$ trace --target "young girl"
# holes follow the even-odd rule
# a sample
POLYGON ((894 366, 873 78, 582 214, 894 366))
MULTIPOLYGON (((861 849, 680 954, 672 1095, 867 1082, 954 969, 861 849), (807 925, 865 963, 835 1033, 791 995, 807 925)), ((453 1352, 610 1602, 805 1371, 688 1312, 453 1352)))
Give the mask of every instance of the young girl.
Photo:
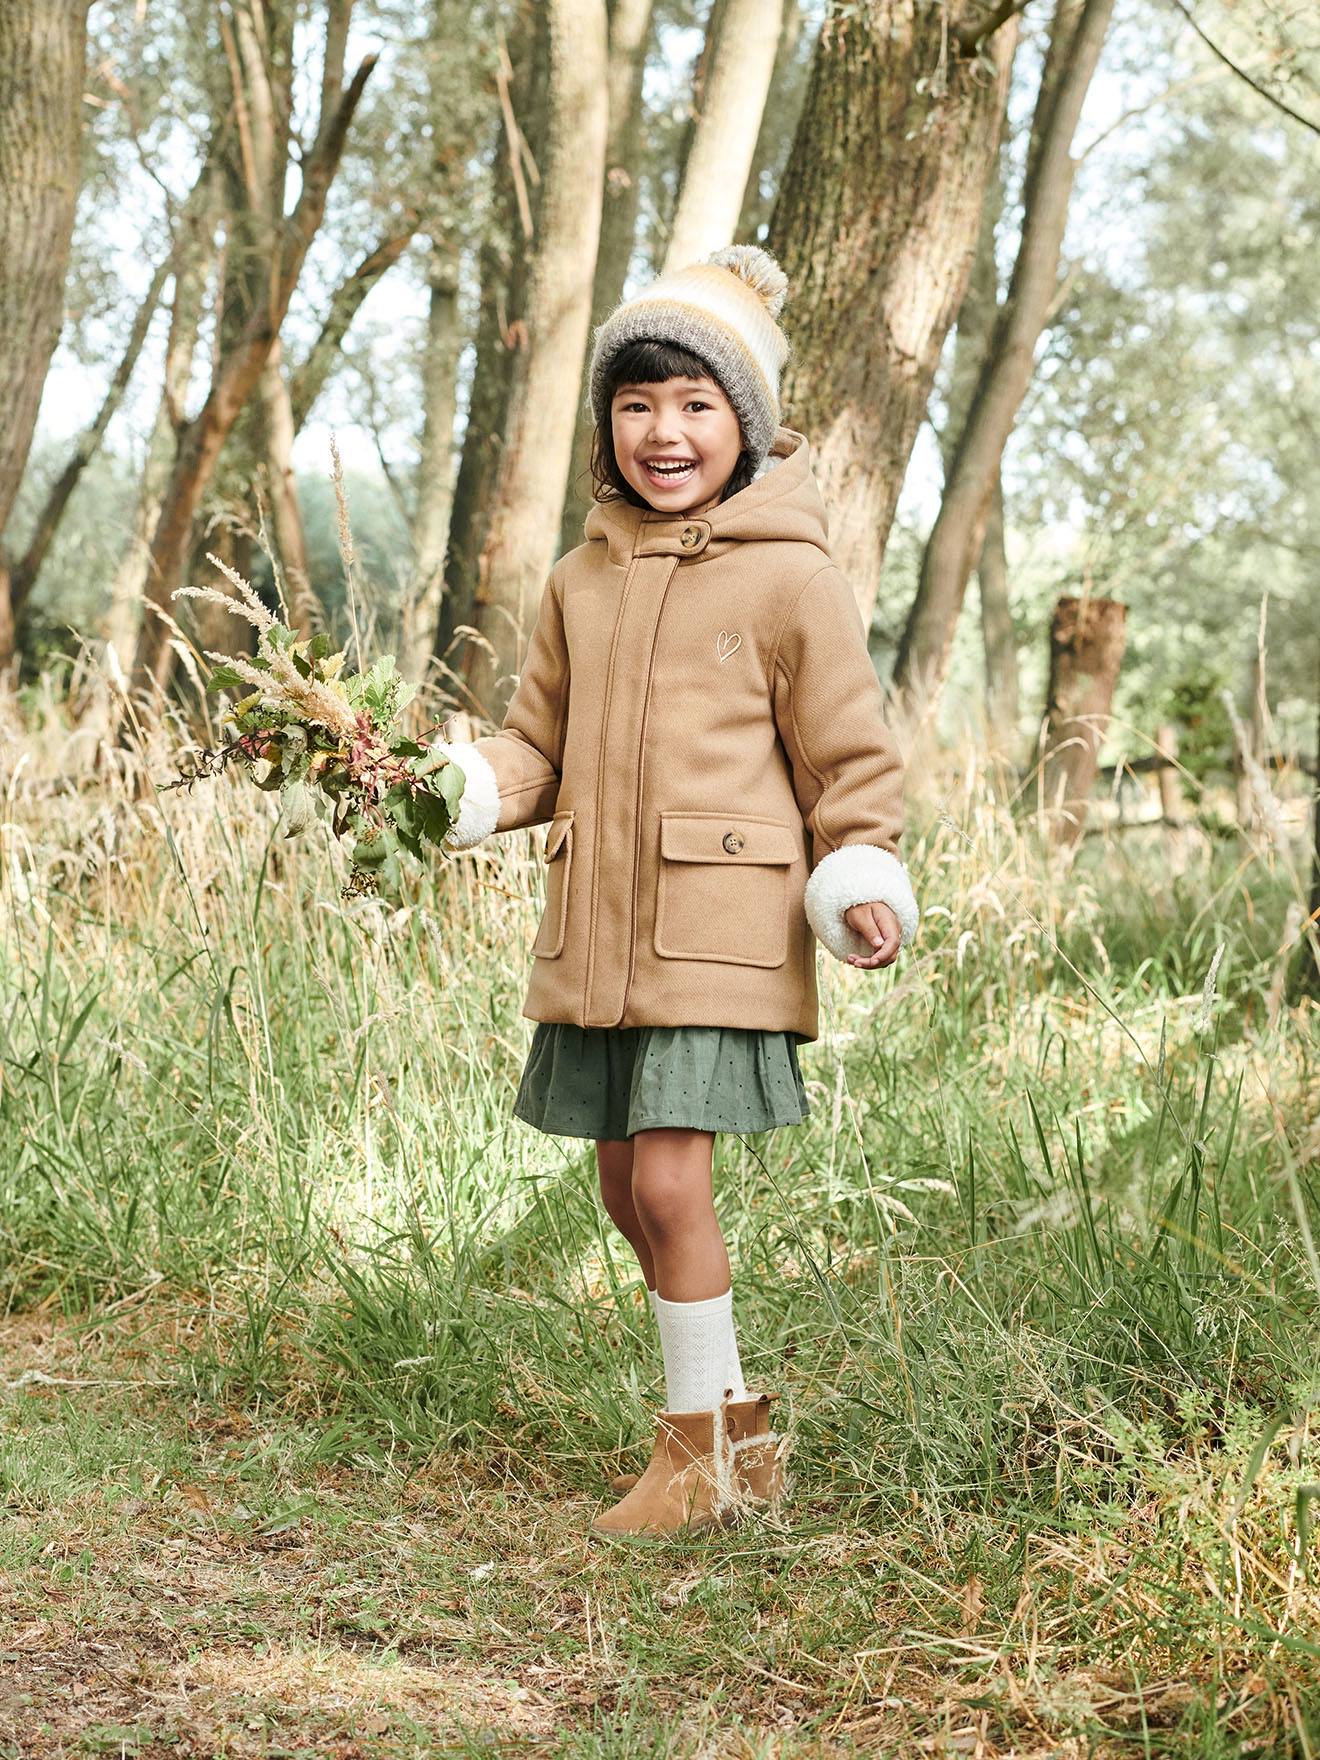
POLYGON ((769 1393, 748 1397, 733 1327, 730 1264, 712 1198, 712 1150, 716 1131, 750 1132, 798 1122, 809 1113, 796 1047, 819 1036, 813 933, 837 958, 867 969, 890 964, 916 930, 918 911, 897 846, 902 824, 902 769, 852 590, 829 560, 826 516, 804 436, 779 424, 778 383, 789 346, 777 323, 787 280, 765 250, 734 245, 627 298, 594 333, 590 380, 596 488, 582 543, 553 566, 519 679, 499 733, 471 742, 436 741, 466 775, 452 847, 470 848, 492 833, 546 822, 546 898, 523 1015, 537 1023, 513 1112, 543 1132, 595 1139, 603 1205, 638 1257, 659 1327, 667 1390, 647 1469, 591 1526, 595 1534, 666 1532, 725 1523, 747 1506, 776 1500, 782 1486, 782 1441, 768 1426, 769 1393))

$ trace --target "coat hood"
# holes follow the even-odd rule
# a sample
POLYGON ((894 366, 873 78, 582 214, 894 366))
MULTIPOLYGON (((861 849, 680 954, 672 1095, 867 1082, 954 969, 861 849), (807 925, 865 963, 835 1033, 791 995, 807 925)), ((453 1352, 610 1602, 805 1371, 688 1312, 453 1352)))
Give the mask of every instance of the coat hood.
POLYGON ((787 540, 814 544, 828 557, 828 517, 812 468, 809 446, 803 434, 781 425, 769 452, 766 472, 726 501, 699 515, 673 514, 638 508, 621 498, 591 505, 583 527, 587 543, 604 542, 610 561, 624 567, 635 554, 719 555, 743 540, 787 540))

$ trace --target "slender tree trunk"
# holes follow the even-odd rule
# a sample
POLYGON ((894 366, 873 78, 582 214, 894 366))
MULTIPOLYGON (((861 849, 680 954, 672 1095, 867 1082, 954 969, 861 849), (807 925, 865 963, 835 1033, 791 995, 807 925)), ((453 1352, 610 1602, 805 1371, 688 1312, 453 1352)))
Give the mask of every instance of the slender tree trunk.
POLYGON ((280 330, 311 243, 323 219, 327 193, 339 166, 350 125, 376 57, 363 60, 332 116, 324 118, 303 165, 303 188, 293 212, 280 226, 268 299, 255 311, 238 343, 224 352, 208 396, 200 412, 183 431, 173 474, 164 496, 152 544, 145 616, 135 659, 133 685, 140 690, 165 689, 174 659, 166 622, 153 612, 169 609, 170 596, 178 584, 195 515, 228 436, 258 384, 280 330))
POLYGON ((811 436, 813 460, 830 513, 831 549, 854 585, 865 626, 869 627, 883 553, 912 446, 925 411, 941 349, 966 290, 985 190, 997 147, 1018 23, 1012 18, 988 39, 993 74, 957 49, 954 28, 975 10, 964 0, 929 8, 908 0, 873 0, 865 9, 832 8, 815 52, 805 102, 767 238, 795 292, 785 314, 793 348, 780 396, 788 422, 811 436))
MULTIPOLYGON (((994 331, 999 304, 996 253, 996 239, 1005 199, 1005 145, 1001 144, 985 199, 969 288, 958 316, 946 423, 940 439, 946 478, 965 424, 994 331)), ((1002 484, 997 471, 990 513, 977 567, 985 669, 986 721, 995 743, 1010 743, 1015 733, 1019 707, 1017 655, 1009 603, 1002 484)))
POLYGON ((685 267, 733 240, 741 211, 781 35, 782 0, 726 0, 720 16, 719 28, 664 261, 666 271, 685 267))
MULTIPOLYGON (((653 0, 614 0, 609 20, 609 116, 601 232, 592 295, 591 329, 603 322, 622 297, 635 240, 638 206, 643 84, 647 49, 652 38, 653 0)), ((574 440, 559 546, 561 555, 583 541, 583 523, 592 501, 590 461, 594 419, 589 400, 588 372, 585 364, 576 412, 574 440)))
POLYGON ((151 541, 177 453, 178 435, 185 424, 185 402, 200 328, 208 274, 214 256, 216 213, 213 205, 187 217, 175 257, 174 285, 161 397, 147 446, 130 538, 111 581, 109 603, 100 633, 114 649, 121 670, 126 676, 132 665, 148 573, 151 541))
POLYGON ((995 737, 1006 746, 1015 741, 1020 708, 1018 652, 1011 611, 1005 537, 1005 520, 1002 478, 997 472, 977 568, 983 652, 985 659, 987 721, 995 737))
POLYGON ((456 639, 462 626, 475 624, 477 583, 505 441, 514 382, 523 358, 532 236, 542 184, 529 194, 524 207, 512 168, 526 150, 539 162, 543 158, 548 117, 549 53, 546 6, 522 3, 514 15, 508 50, 507 102, 491 172, 493 216, 483 235, 479 253, 481 293, 474 368, 452 510, 443 595, 433 648, 444 672, 446 688, 466 693, 456 639))
POLYGON ((1044 802, 1057 842, 1075 844, 1082 833, 1126 640, 1126 605, 1111 599, 1065 596, 1058 600, 1051 624, 1049 685, 1041 754, 1044 802))
POLYGON ((0 7, 0 384, 5 388, 0 403, 0 683, 10 683, 16 635, 4 534, 28 458, 44 383, 61 328, 64 285, 80 178, 80 146, 88 0, 4 0, 0 7))
POLYGON ((309 639, 324 622, 322 607, 312 587, 308 568, 306 535, 292 457, 296 429, 292 403, 282 364, 282 345, 277 336, 261 378, 261 399, 272 519, 292 624, 301 639, 309 639))
POLYGON ((951 467, 942 504, 925 550, 917 592, 906 623, 895 665, 895 682, 907 714, 916 716, 938 697, 946 672, 953 635, 971 571, 982 546, 994 488, 1006 444, 1033 373, 1035 349, 1053 302, 1075 166, 1070 146, 1110 22, 1114 0, 1059 0, 1053 33, 1066 33, 1067 45, 1057 83, 1043 80, 1041 98, 1049 107, 1039 127, 1039 149, 1025 185, 1022 236, 1010 286, 951 467))
POLYGON ((738 243, 755 243, 762 229, 769 222, 774 196, 761 188, 767 173, 779 160, 782 143, 790 143, 797 128, 805 89, 804 81, 793 77, 806 16, 800 0, 784 0, 780 34, 766 102, 764 107, 734 239, 738 243))
POLYGON ((477 625, 487 644, 469 644, 464 673, 480 712, 501 719, 545 578, 553 561, 573 436, 574 404, 584 361, 601 212, 607 121, 607 34, 603 0, 547 0, 550 35, 550 137, 542 173, 541 213, 528 307, 529 342, 526 369, 517 385, 488 540, 481 560, 477 589, 477 625))
POLYGON ((409 680, 420 684, 425 679, 441 602, 454 486, 453 436, 458 363, 463 337, 458 305, 458 272, 455 252, 448 240, 432 241, 430 266, 428 323, 422 373, 423 423, 416 478, 416 495, 411 525, 413 552, 411 576, 405 601, 400 669, 409 680))

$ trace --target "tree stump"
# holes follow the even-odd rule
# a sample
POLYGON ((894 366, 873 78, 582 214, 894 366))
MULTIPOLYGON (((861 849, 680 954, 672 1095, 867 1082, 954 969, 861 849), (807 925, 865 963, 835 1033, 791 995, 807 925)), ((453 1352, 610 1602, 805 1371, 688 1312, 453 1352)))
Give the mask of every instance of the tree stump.
POLYGON ((1057 814, 1052 828, 1057 842, 1074 845, 1081 836, 1098 767, 1098 752, 1104 736, 1126 641, 1126 604, 1105 598, 1064 596, 1059 599, 1051 621, 1049 682, 1041 754, 1045 807, 1057 814))

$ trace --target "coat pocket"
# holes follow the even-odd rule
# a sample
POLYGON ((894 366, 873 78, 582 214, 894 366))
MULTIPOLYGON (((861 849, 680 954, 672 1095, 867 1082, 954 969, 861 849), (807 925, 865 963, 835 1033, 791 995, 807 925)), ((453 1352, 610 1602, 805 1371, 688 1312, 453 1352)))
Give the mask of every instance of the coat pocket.
POLYGON ((572 828, 574 813, 571 809, 555 813, 548 829, 543 859, 546 864, 546 889, 544 910, 532 950, 534 957, 555 958, 562 954, 565 936, 568 901, 568 883, 572 859, 572 828))
POLYGON ((783 963, 787 955, 788 871, 799 855, 799 840, 792 827, 782 822, 735 814, 664 812, 661 819, 654 945, 660 957, 773 967, 783 963))

